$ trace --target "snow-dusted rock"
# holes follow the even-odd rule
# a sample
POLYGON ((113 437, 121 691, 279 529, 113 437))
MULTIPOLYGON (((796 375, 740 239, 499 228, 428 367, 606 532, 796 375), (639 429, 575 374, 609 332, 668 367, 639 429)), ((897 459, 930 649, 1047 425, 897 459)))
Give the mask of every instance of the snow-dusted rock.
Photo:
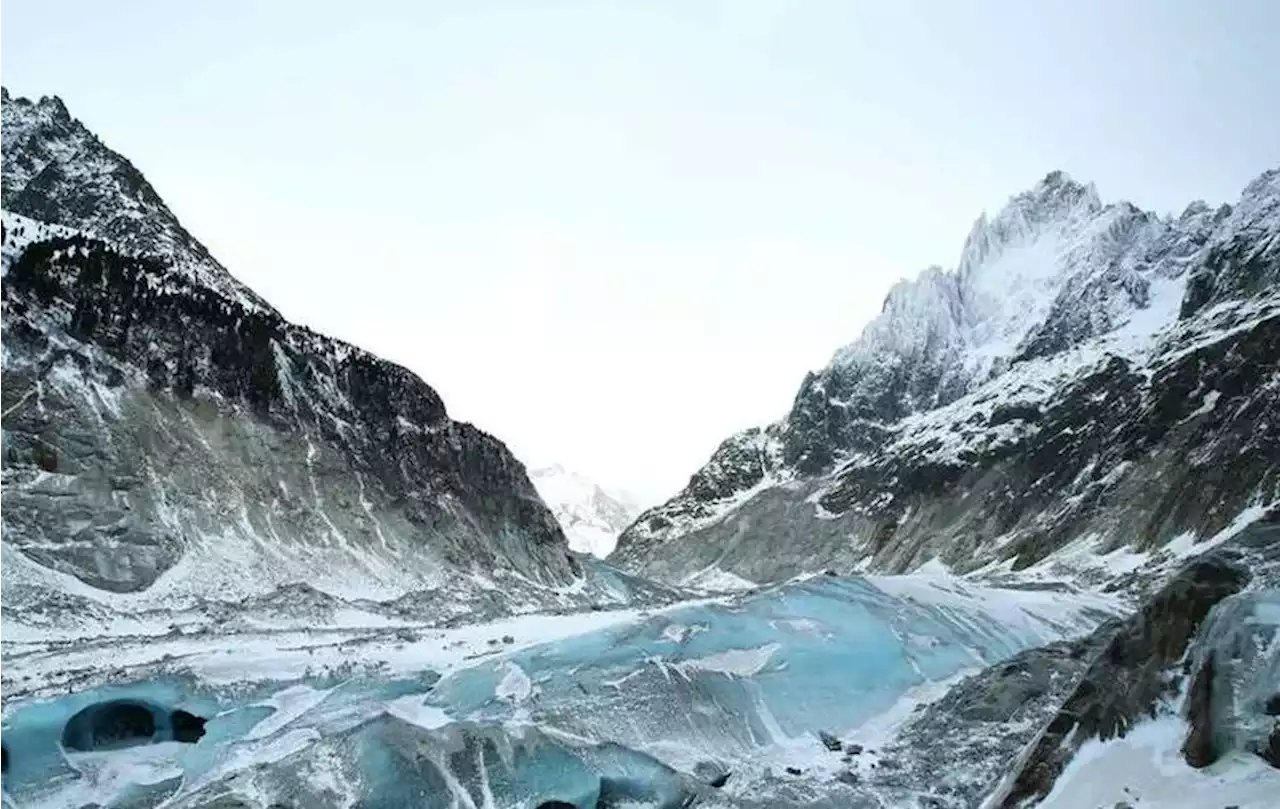
POLYGON ((542 587, 549 595, 543 606, 560 604, 559 590, 581 581, 582 567, 517 459, 495 438, 450 418, 437 392, 407 370, 290 322, 231 278, 180 225, 139 172, 71 117, 57 98, 31 102, 4 94, 3 543, 6 638, 23 621, 52 627, 65 607, 89 625, 155 610, 205 610, 207 603, 242 601, 269 616, 278 613, 327 615, 365 599, 389 602, 414 594, 450 615, 509 597, 511 609, 528 609, 542 587))
POLYGON ((59 97, 44 97, 37 101, 11 97, 7 89, 2 89, 3 162, 0 170, 3 209, 52 225, 66 226, 110 242, 127 252, 160 258, 173 270, 206 289, 250 309, 270 311, 270 306, 233 278, 179 222, 144 176, 124 157, 109 148, 78 120, 72 117, 59 97))
POLYGON ((791 412, 779 422, 728 439, 676 497, 644 513, 624 533, 612 560, 635 571, 675 581, 711 565, 756 582, 827 569, 909 571, 936 558, 956 570, 1000 572, 1067 561, 1066 570, 1104 578, 1127 573, 1102 560, 1123 553, 1153 557, 1168 543, 1220 536, 1280 498, 1280 171, 1270 170, 1248 185, 1237 204, 1213 209, 1198 202, 1176 217, 1158 216, 1125 203, 1103 204, 1093 190, 1055 171, 995 216, 977 221, 953 271, 932 268, 890 290, 882 313, 824 369, 805 378, 791 412))

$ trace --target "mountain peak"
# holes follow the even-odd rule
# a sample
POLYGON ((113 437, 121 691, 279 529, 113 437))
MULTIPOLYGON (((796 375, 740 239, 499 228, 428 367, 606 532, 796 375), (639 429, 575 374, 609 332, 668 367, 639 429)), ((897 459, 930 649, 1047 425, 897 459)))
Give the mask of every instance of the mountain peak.
POLYGON ((59 96, 54 95, 52 96, 42 96, 36 105, 37 109, 45 110, 56 120, 62 122, 70 122, 71 118, 70 114, 65 104, 59 96))
POLYGON ((1036 185, 1033 189, 1044 191, 1066 191, 1074 193, 1087 189, 1091 186, 1079 182, 1062 169, 1055 169, 1048 172, 1036 185))
POLYGON ((73 118, 59 96, 43 96, 36 102, 10 94, 6 89, 2 98, 3 143, 2 198, 4 209, 52 225, 61 225, 111 243, 127 254, 156 256, 170 264, 175 270, 219 296, 259 311, 271 311, 270 306, 236 279, 183 226, 139 170, 125 158, 105 145, 81 122, 73 118))

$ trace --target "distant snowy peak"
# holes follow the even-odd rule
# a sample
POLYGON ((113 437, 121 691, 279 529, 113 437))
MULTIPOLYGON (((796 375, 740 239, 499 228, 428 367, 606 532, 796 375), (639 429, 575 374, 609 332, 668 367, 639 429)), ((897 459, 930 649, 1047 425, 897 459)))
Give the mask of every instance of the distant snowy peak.
POLYGON ((641 510, 635 497, 626 492, 607 489, 584 477, 555 464, 530 471, 530 478, 541 497, 556 517, 566 535, 571 549, 603 558, 613 551, 620 533, 631 523, 641 510))
POLYGON ((1142 227, 1158 220, 1128 204, 1103 205, 1092 185, 1082 185, 1056 170, 1027 192, 1016 195, 994 216, 980 215, 968 236, 954 271, 931 267, 914 280, 898 282, 887 295, 881 315, 868 324, 855 342, 837 351, 830 365, 839 368, 882 362, 886 353, 908 360, 933 358, 963 349, 973 375, 986 376, 1000 358, 1010 359, 1033 326, 1044 318, 1069 280, 1103 253, 1120 253, 1139 235, 1142 227))

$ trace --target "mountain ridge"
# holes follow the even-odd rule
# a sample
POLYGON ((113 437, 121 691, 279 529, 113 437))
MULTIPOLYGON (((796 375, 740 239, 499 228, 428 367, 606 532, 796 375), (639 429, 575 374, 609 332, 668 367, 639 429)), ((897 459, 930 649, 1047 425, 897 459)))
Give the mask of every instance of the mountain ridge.
MULTIPOLYGON (((1251 397, 1253 413, 1269 413, 1267 375, 1277 363, 1272 334, 1280 255, 1280 170, 1270 170, 1249 183, 1237 204, 1213 208, 1196 201, 1177 216, 1158 216, 1126 203, 1103 204, 1092 188, 1055 171, 996 215, 977 219, 951 272, 935 266, 891 289, 880 314, 821 371, 808 373, 787 416, 775 423, 730 436, 676 496, 644 513, 623 534, 614 561, 635 572, 675 580, 713 564, 750 580, 765 581, 826 567, 905 571, 928 560, 913 552, 889 561, 886 549, 926 546, 944 552, 900 521, 944 501, 951 518, 1002 511, 991 504, 964 503, 965 493, 988 488, 967 465, 994 472, 1014 454, 1027 463, 1046 429, 1045 412, 1055 401, 1064 421, 1054 429, 1086 432, 1095 419, 1132 432, 1133 444, 1106 462, 1106 438, 1091 436, 1087 455, 1065 465, 1079 475, 1092 461, 1111 464, 1114 476, 1132 476, 1113 465, 1138 450, 1139 435, 1169 429, 1160 386, 1188 376, 1205 385, 1225 368, 1202 370, 1216 337, 1238 376, 1241 351, 1256 361, 1260 384, 1233 385, 1232 394, 1251 397), (1133 407, 1164 408, 1164 415, 1146 414, 1143 428, 1123 427, 1129 416, 1090 399, 1115 394, 1133 407), (765 531, 776 535, 804 564, 799 567, 771 560, 765 531), (968 456, 921 455, 930 440, 968 456), (1196 359, 1178 353, 1178 341, 1206 353, 1196 359), (1178 362, 1195 366, 1152 380, 1178 362), (863 513, 867 521, 850 524, 852 510, 863 513)), ((1003 558, 994 540, 1056 549, 1068 540, 1036 540, 1030 501, 1046 502, 1029 484, 1005 479, 999 496, 1025 502, 961 541, 945 519, 925 521, 967 549, 984 544, 983 563, 1003 558)), ((1237 492, 1216 505, 1215 517, 1157 531, 1164 542, 1187 530, 1211 536, 1252 503, 1237 492)), ((1248 436, 1239 422, 1226 428, 1232 439, 1276 458, 1273 421, 1263 418, 1258 435, 1248 436)), ((1247 482, 1264 504, 1280 498, 1272 473, 1250 467, 1247 482)), ((1187 449, 1222 457, 1209 446, 1223 436, 1204 434, 1191 439, 1187 449)), ((963 569, 974 569, 959 553, 944 554, 963 569)), ((1064 497, 1081 492, 1069 481, 1060 484, 1064 497)), ((1117 536, 1104 530, 1101 544, 1110 550, 1117 536)), ((1033 462, 1021 474, 1036 474, 1047 460, 1033 462)), ((1155 542, 1143 530, 1141 547, 1155 542)))
POLYGON ((179 608, 206 599, 251 599, 303 582, 336 597, 394 599, 425 588, 449 603, 472 603, 507 579, 515 589, 564 587, 583 573, 522 465, 499 440, 468 424, 452 420, 437 393, 409 370, 290 322, 236 280, 183 228, 137 169, 98 140, 54 97, 31 103, 4 92, 4 524, 6 625, 19 609, 25 619, 56 613, 69 593, 117 609, 179 608))

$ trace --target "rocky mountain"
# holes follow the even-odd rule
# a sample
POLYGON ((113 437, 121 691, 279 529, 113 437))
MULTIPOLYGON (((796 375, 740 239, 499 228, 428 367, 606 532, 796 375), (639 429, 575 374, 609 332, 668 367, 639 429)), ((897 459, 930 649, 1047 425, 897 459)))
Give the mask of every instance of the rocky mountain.
POLYGON ((755 807, 1180 807, 1273 805, 1280 746, 1280 170, 1259 176, 1234 206, 1193 205, 1176 218, 1103 203, 1094 190, 1056 172, 974 228, 953 271, 934 268, 892 290, 880 317, 804 385, 783 421, 730 438, 677 498, 640 516, 611 558, 660 582, 569 551, 566 540, 599 555, 636 510, 631 502, 557 466, 528 472, 496 439, 450 418, 437 393, 407 370, 289 322, 230 276, 178 223, 139 173, 49 98, 36 103, 4 95, 2 472, 4 804, 265 809, 304 802, 311 806, 755 807))
POLYGON ((334 599, 418 599, 423 607, 497 602, 507 580, 522 592, 571 584, 583 571, 521 464, 502 443, 471 425, 452 420, 437 393, 410 371, 290 322, 229 275, 181 225, 134 166, 100 142, 54 98, 30 101, 3 96, 4 309, 3 322, 3 527, 5 631, 58 613, 87 624, 97 614, 184 608, 201 602, 299 597, 334 599))
POLYGON ((72 227, 108 241, 130 254, 150 256, 164 261, 170 270, 186 277, 199 287, 208 288, 251 309, 270 311, 272 307, 232 277, 180 223, 140 171, 70 115, 61 98, 45 97, 37 101, 11 97, 7 89, 0 88, 4 143, 0 187, 3 210, 22 214, 42 223, 72 227))
POLYGON ((1224 537, 1280 499, 1280 169, 1253 179, 1237 203, 1214 208, 1197 201, 1178 216, 1161 216, 1125 203, 1104 203, 1093 188, 1054 171, 995 215, 977 220, 953 269, 932 268, 892 288, 879 315, 820 372, 808 374, 783 420, 727 439, 675 498, 644 513, 623 533, 612 561, 636 572, 678 582, 713 568, 761 583, 825 569, 907 572, 936 559, 955 571, 996 573, 1066 564, 1085 581, 1127 574, 1177 543, 1224 537))
POLYGON ((552 511, 565 533, 571 549, 603 558, 613 550, 619 535, 635 518, 640 510, 634 497, 625 492, 608 490, 582 476, 567 470, 562 465, 555 464, 530 471, 530 478, 544 501, 552 511))

